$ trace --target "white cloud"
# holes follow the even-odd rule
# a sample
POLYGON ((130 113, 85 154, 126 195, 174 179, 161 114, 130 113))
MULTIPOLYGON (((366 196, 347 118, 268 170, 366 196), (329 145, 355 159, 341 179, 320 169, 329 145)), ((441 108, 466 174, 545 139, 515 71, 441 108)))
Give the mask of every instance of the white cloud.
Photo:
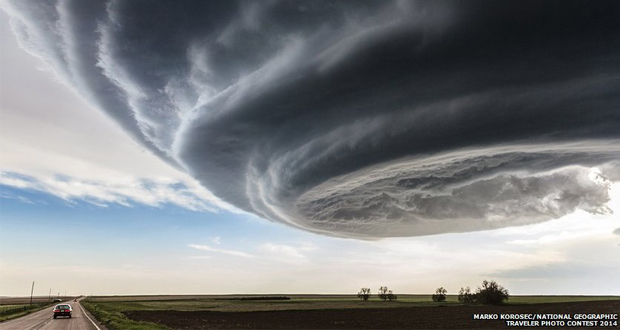
MULTIPOLYGON (((28 198, 10 193, 4 192, 0 192, 0 198, 4 199, 8 199, 20 201, 20 202, 28 204, 35 204, 35 202, 28 198)), ((1 182, 1 177, 0 180, 1 182)))
POLYGON ((205 245, 192 244, 188 244, 187 246, 194 249, 198 250, 211 252, 224 254, 234 256, 246 258, 251 258, 254 256, 253 255, 243 252, 234 250, 220 249, 215 248, 205 245))
POLYGON ((199 256, 191 256, 187 257, 188 259, 195 260, 201 260, 212 259, 212 256, 205 256, 201 255, 199 256))
POLYGON ((620 224, 617 220, 620 212, 620 183, 613 183, 610 187, 609 192, 610 200, 607 205, 610 211, 608 215, 596 215, 581 211, 576 212, 558 219, 534 225, 506 228, 492 232, 493 235, 499 238, 506 238, 508 244, 527 246, 552 246, 565 242, 578 241, 582 239, 594 237, 604 238, 610 236, 615 228, 620 224))
POLYGON ((154 207, 159 207, 165 204, 169 204, 195 211, 205 211, 214 212, 218 210, 213 204, 207 191, 199 186, 189 187, 182 182, 176 182, 165 178, 157 181, 137 178, 126 178, 123 182, 87 181, 72 178, 53 176, 37 178, 0 171, 0 184, 7 186, 46 193, 70 202, 79 200, 100 206, 106 206, 112 203, 128 206, 137 203, 154 207))
POLYGON ((268 258, 272 258, 276 259, 280 261, 289 262, 307 262, 309 258, 303 253, 309 251, 316 249, 312 246, 308 245, 296 247, 288 245, 272 243, 273 242, 267 242, 258 246, 258 250, 263 253, 264 256, 268 258))

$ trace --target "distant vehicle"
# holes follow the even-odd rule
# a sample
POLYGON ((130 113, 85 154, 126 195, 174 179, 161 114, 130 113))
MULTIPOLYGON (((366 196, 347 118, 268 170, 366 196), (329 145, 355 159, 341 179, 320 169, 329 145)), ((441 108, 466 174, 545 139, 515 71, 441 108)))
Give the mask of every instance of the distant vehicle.
POLYGON ((67 304, 58 304, 60 305, 56 305, 53 309, 53 318, 55 319, 59 316, 68 316, 70 319, 72 314, 72 309, 71 305, 67 304))
POLYGON ((57 298, 52 301, 54 302, 62 302, 62 299, 57 298))

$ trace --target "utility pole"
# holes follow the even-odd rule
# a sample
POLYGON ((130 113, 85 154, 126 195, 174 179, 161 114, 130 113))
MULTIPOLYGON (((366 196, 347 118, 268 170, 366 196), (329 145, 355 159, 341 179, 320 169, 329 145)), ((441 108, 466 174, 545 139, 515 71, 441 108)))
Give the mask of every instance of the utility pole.
POLYGON ((50 287, 48 300, 51 301, 51 290, 52 290, 50 287))
POLYGON ((35 281, 33 281, 31 290, 30 305, 32 305, 33 297, 33 291, 34 289, 35 281))

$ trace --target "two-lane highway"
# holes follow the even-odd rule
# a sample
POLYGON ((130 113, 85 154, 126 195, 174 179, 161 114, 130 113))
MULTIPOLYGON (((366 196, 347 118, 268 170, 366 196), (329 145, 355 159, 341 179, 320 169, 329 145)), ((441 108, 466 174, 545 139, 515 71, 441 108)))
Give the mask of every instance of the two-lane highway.
POLYGON ((53 313, 51 307, 16 319, 0 323, 0 330, 106 330, 103 326, 99 325, 97 321, 80 306, 79 302, 70 301, 64 302, 69 304, 73 307, 72 318, 62 317, 53 320, 53 313))

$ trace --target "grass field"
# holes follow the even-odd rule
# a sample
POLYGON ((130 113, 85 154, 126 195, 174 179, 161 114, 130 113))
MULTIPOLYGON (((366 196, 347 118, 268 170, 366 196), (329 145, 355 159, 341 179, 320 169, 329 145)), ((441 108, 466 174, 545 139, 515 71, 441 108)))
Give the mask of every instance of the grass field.
POLYGON ((0 313, 6 312, 7 310, 23 308, 23 307, 30 306, 27 304, 14 304, 12 305, 0 305, 0 313))
MULTIPOLYGON (((352 304, 356 306, 365 305, 374 305, 374 303, 385 303, 374 297, 366 302, 361 302, 355 295, 291 295, 279 294, 274 296, 288 296, 291 300, 256 301, 250 300, 238 300, 243 297, 260 297, 260 295, 172 295, 144 296, 101 296, 89 297, 89 301, 97 303, 111 302, 136 303, 149 303, 158 306, 181 304, 190 304, 194 306, 203 306, 207 309, 216 308, 226 309, 232 306, 260 306, 261 304, 275 306, 298 306, 303 303, 309 306, 318 304, 352 304)), ((564 296, 542 295, 511 295, 507 304, 553 303, 610 300, 620 300, 620 296, 564 296)), ((431 295, 406 295, 398 295, 398 300, 390 303, 396 305, 404 303, 409 305, 419 303, 426 305, 432 304, 431 295)), ((458 304, 457 295, 447 295, 447 301, 441 304, 458 304)), ((252 307, 262 310, 264 307, 252 307)))
POLYGON ((163 330, 168 329, 166 326, 149 322, 141 322, 128 319, 123 313, 124 312, 135 310, 133 308, 140 307, 133 305, 135 302, 93 302, 88 299, 80 301, 80 304, 92 314, 98 320, 104 324, 110 330, 163 330))
POLYGON ((51 307, 52 303, 46 302, 45 303, 27 304, 6 304, 0 305, 0 322, 6 321, 12 319, 46 308, 51 307))
MULTIPOLYGON (((400 295, 398 301, 388 302, 381 301, 376 298, 364 302, 351 295, 289 295, 292 300, 239 300, 240 296, 194 296, 121 296, 91 297, 82 304, 111 330, 122 329, 136 330, 167 329, 163 325, 154 323, 133 321, 126 317, 127 313, 139 311, 148 312, 157 312, 161 314, 165 311, 188 312, 225 312, 236 313, 255 312, 302 311, 351 310, 370 309, 383 310, 387 308, 401 309, 414 307, 453 306, 460 306, 456 295, 449 295, 446 302, 440 303, 433 302, 430 295, 400 295)), ((619 296, 511 296, 507 306, 521 306, 531 304, 560 303, 614 300, 620 300, 619 296)))
MULTIPOLYGON (((11 305, 30 304, 30 296, 14 297, 0 296, 0 306, 11 305)), ((62 297, 51 296, 53 297, 45 296, 34 296, 31 303, 51 303, 52 300, 58 298, 64 301, 71 300, 75 297, 68 297, 60 296, 62 297)))

